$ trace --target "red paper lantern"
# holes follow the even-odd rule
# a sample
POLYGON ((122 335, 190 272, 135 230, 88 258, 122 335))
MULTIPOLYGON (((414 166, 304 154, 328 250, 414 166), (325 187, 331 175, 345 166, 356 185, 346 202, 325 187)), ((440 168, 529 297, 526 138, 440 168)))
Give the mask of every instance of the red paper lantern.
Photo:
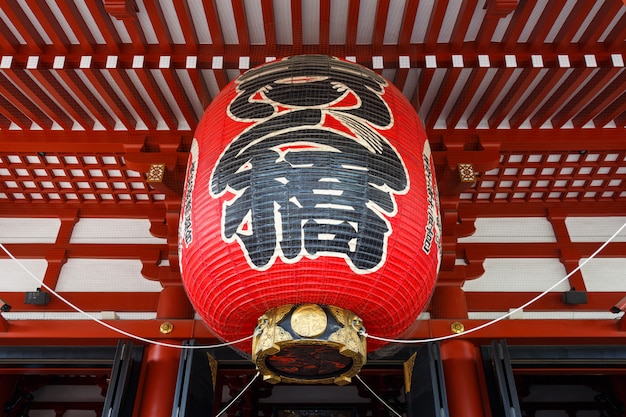
POLYGON ((230 342, 253 333, 259 317, 274 307, 311 304, 341 307, 359 316, 370 334, 390 338, 398 337, 414 322, 432 294, 440 259, 440 227, 438 198, 430 152, 424 129, 409 101, 396 88, 374 72, 359 65, 329 57, 303 55, 275 61, 250 70, 231 83, 213 100, 199 123, 191 149, 180 226, 180 260, 184 283, 196 310, 218 337, 230 342))

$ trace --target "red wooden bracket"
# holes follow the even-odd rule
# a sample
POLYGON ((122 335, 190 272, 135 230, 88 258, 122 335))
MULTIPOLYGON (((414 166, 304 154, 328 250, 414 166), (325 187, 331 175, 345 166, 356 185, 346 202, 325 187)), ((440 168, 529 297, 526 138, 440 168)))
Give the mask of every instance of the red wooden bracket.
POLYGON ((518 4, 518 0, 487 0, 485 6, 486 11, 487 9, 487 15, 500 18, 504 18, 516 9, 518 4))
POLYGON ((134 19, 138 10, 134 0, 104 0, 104 7, 107 13, 119 20, 126 19, 134 19))

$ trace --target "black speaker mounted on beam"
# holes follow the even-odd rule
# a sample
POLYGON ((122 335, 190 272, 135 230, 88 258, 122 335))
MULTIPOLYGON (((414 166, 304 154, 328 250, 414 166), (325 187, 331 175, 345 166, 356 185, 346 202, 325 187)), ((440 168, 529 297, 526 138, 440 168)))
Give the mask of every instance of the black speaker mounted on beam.
POLYGON ((50 294, 41 290, 41 288, 37 288, 37 291, 31 292, 26 292, 24 302, 25 304, 40 305, 45 305, 49 304, 50 300, 50 294))

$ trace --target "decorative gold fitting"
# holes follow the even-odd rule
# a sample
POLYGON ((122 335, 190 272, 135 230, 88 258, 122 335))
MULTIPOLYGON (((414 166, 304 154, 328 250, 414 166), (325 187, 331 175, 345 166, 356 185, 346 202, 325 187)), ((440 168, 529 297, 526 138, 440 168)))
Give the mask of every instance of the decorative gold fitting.
POLYGON ((160 328, 159 329, 162 334, 168 334, 172 332, 174 328, 173 324, 170 322, 163 322, 160 326, 160 328))
POLYGON ((460 181, 464 183, 473 183, 477 181, 476 178, 473 166, 471 163, 458 163, 457 166, 460 181))
POLYGON ((462 323, 458 322, 453 322, 455 323, 452 323, 450 328, 451 328, 452 333, 459 334, 465 331, 464 326, 462 323))
POLYGON ((148 172, 147 175, 146 181, 149 182, 162 182, 163 180, 166 167, 164 163, 160 163, 156 164, 151 164, 148 172))
POLYGON ((362 320, 352 312, 333 306, 326 306, 314 304, 280 306, 270 310, 260 317, 252 341, 252 359, 265 381, 272 383, 330 384, 345 385, 351 383, 351 378, 357 374, 365 363, 367 352, 362 320), (315 360, 316 355, 324 358, 324 362, 315 360))

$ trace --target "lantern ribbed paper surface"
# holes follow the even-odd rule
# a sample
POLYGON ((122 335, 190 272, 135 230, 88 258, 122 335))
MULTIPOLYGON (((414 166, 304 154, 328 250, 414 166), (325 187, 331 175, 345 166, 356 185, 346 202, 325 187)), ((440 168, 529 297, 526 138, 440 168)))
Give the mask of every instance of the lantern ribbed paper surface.
POLYGON ((372 71, 358 65, 324 56, 298 56, 276 61, 248 71, 226 87, 208 107, 196 131, 190 155, 180 226, 180 260, 184 283, 196 310, 219 337, 228 341, 251 335, 261 314, 280 305, 309 303, 337 306, 360 316, 369 334, 394 338, 407 329, 426 305, 434 286, 440 257, 440 222, 436 186, 426 134, 413 108, 396 88, 372 71))

